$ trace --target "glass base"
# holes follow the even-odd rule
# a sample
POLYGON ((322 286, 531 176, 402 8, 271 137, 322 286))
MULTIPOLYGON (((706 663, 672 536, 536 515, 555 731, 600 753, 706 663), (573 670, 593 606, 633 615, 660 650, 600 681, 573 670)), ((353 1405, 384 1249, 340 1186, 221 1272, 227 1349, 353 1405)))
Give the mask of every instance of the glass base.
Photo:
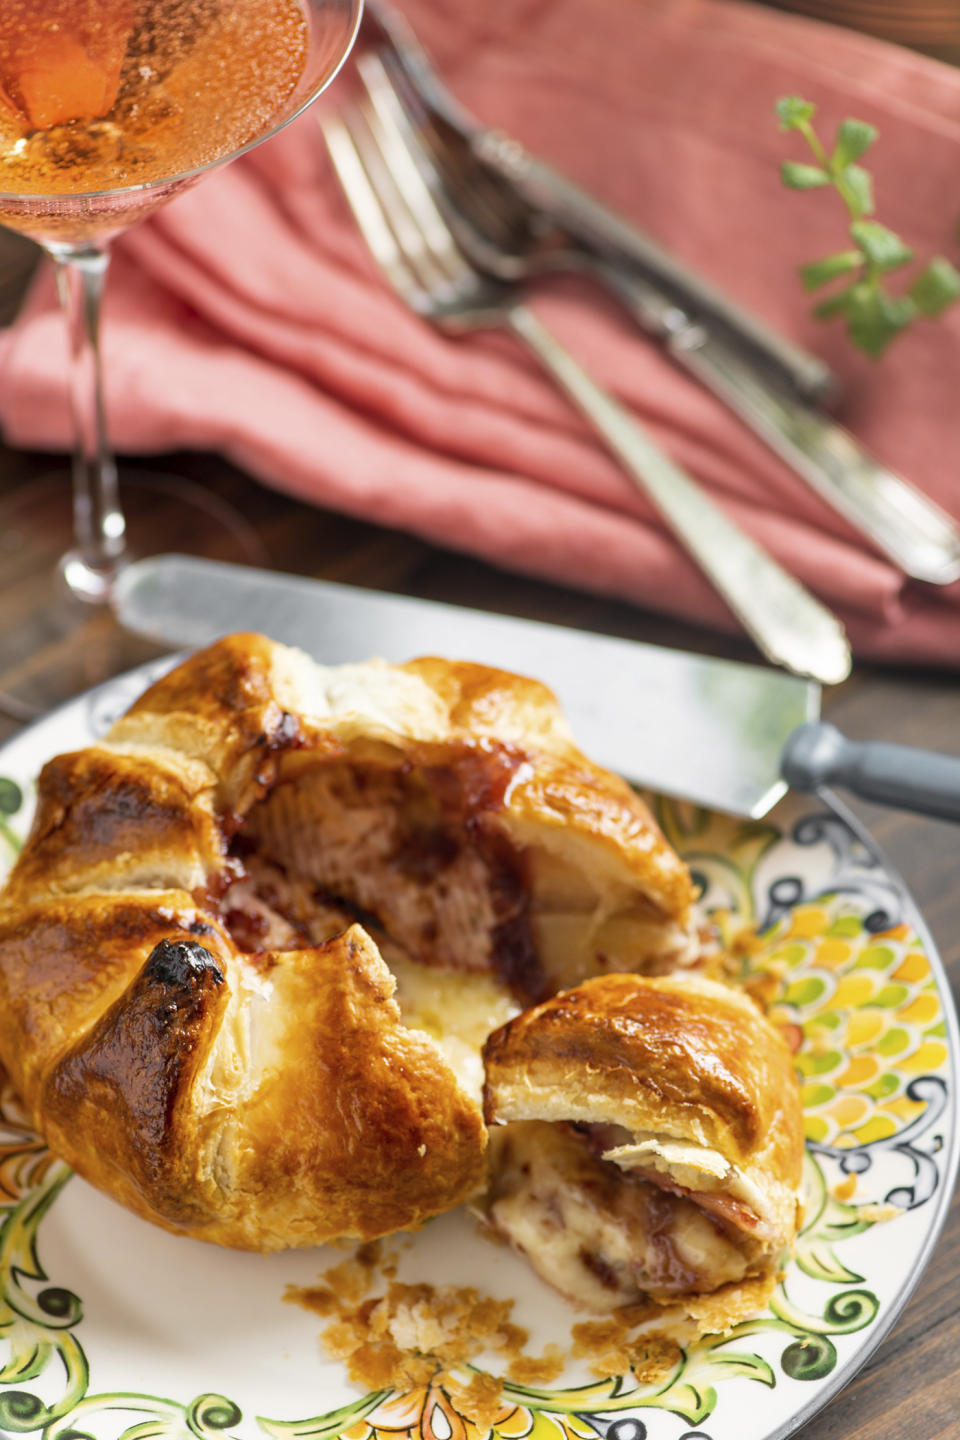
MULTIPOLYGON (((119 626, 107 603, 95 603, 71 593, 64 577, 64 562, 74 548, 71 482, 67 475, 41 478, 0 501, 0 711, 17 720, 29 720, 114 675, 162 655, 164 648, 119 626)), ((236 510, 200 486, 168 476, 124 476, 121 471, 121 498, 126 518, 129 560, 171 551, 237 563, 263 565, 267 558, 258 536, 236 510)))

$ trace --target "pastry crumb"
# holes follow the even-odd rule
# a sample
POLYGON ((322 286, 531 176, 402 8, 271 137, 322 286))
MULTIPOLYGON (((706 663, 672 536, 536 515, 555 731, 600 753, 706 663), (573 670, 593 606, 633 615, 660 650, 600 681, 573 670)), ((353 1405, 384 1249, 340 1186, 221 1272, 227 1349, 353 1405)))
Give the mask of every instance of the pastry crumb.
MULTIPOLYGON (((737 930, 730 939, 729 946, 732 953, 741 956, 752 957, 760 953, 764 947, 764 941, 755 926, 747 925, 737 930)), ((772 970, 773 966, 767 967, 772 970)))
MULTIPOLYGON (((345 1363, 349 1379, 368 1390, 395 1389, 403 1391, 427 1385, 441 1377, 446 1388, 456 1390, 458 1411, 488 1430, 502 1405, 503 1378, 478 1369, 467 1383, 451 1374, 486 1350, 501 1354, 511 1366, 523 1361, 529 1333, 510 1319, 514 1300, 497 1300, 470 1287, 405 1284, 395 1279, 397 1256, 383 1254, 382 1248, 362 1247, 357 1253, 323 1272, 322 1284, 301 1288, 289 1286, 285 1297, 332 1321, 321 1332, 321 1342, 328 1355, 345 1363), (387 1281, 384 1293, 371 1296, 376 1272, 387 1281)), ((549 1380, 561 1373, 566 1358, 558 1347, 548 1347, 542 1356, 529 1360, 529 1378, 549 1380)))
POLYGON ((684 1298, 682 1307, 686 1317, 696 1328, 696 1334, 726 1334, 738 1323, 749 1315, 760 1313, 766 1308, 776 1282, 776 1276, 772 1275, 732 1282, 707 1295, 684 1298))
POLYGON ((682 1362, 684 1353, 679 1343, 671 1337, 665 1335, 654 1334, 643 1337, 631 1360, 630 1368, 638 1382, 642 1384, 659 1385, 664 1384, 682 1362))
POLYGON ((519 1355, 511 1361, 508 1367, 509 1378, 517 1383, 527 1385, 543 1385, 551 1383, 561 1375, 567 1360, 567 1354, 557 1345, 551 1344, 546 1346, 541 1356, 519 1355))
POLYGON ((639 1382, 654 1384, 666 1379, 676 1366, 682 1354, 680 1347, 673 1337, 657 1332, 636 1333, 655 1317, 663 1315, 662 1307, 653 1303, 647 1306, 626 1307, 607 1319, 581 1322, 572 1327, 573 1357, 588 1361, 590 1372, 603 1379, 612 1374, 625 1374, 632 1371, 639 1382))
POLYGON ((857 1189, 857 1179, 856 1175, 851 1175, 836 1185, 833 1192, 836 1199, 843 1203, 849 1202, 853 1197, 857 1189))
POLYGON ((586 1358, 594 1356, 601 1350, 623 1342, 630 1327, 624 1324, 622 1319, 615 1317, 609 1319, 580 1322, 572 1326, 571 1333, 574 1342, 572 1353, 576 1358, 586 1358))
POLYGON ((468 1384, 464 1385, 449 1376, 445 1381, 445 1386, 455 1410, 482 1431, 491 1430, 502 1417, 503 1405, 502 1393, 503 1379, 480 1370, 473 1376, 468 1384))
MULTIPOLYGON (((374 1241, 324 1271, 315 1286, 287 1288, 285 1298, 328 1320, 319 1337, 326 1354, 344 1364, 350 1381, 370 1391, 393 1389, 402 1392, 438 1384, 447 1391, 458 1413, 488 1432, 503 1413, 505 1378, 520 1385, 549 1385, 561 1376, 571 1358, 585 1363, 590 1373, 600 1378, 632 1373, 640 1384, 665 1384, 682 1357, 682 1347, 702 1333, 724 1333, 745 1316, 763 1309, 773 1285, 772 1278, 727 1285, 711 1295, 677 1301, 664 1296, 618 1310, 607 1317, 577 1321, 570 1327, 570 1350, 549 1343, 539 1355, 527 1354, 529 1332, 511 1319, 515 1301, 496 1299, 470 1287, 397 1281, 398 1254, 374 1241), (503 1357, 504 1376, 479 1367, 476 1360, 485 1352, 503 1357)), ((899 1213, 895 1207, 875 1206, 863 1209, 899 1213)))
POLYGON ((657 1304, 625 1307, 604 1320, 584 1321, 571 1326, 572 1357, 587 1361, 590 1373, 602 1378, 612 1374, 626 1374, 643 1361, 655 1337, 634 1333, 662 1311, 657 1304))
POLYGON ((322 1278, 338 1299, 353 1303, 361 1301, 369 1294, 373 1284, 372 1269, 355 1256, 346 1259, 339 1264, 326 1270, 322 1278))
POLYGON ((284 1300, 298 1305, 322 1317, 329 1316, 338 1313, 338 1298, 328 1286, 320 1285, 312 1287, 303 1287, 287 1285, 284 1295, 284 1300))
POLYGON ((864 1204, 858 1208, 858 1217, 870 1223, 883 1223, 899 1217, 905 1212, 901 1207, 887 1203, 878 1203, 874 1204, 864 1204))

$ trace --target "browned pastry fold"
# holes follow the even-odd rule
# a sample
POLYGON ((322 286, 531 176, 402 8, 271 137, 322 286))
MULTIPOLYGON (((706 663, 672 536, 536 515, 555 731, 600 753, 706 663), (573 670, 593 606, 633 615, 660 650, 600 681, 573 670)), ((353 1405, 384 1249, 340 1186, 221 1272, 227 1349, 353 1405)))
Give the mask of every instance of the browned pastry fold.
POLYGON ((416 1223, 465 1199, 482 1181, 486 1132, 460 1056, 422 996, 430 989, 445 997, 445 1017, 473 1007, 463 1024, 477 1064, 478 1037, 516 1008, 600 969, 668 968, 693 958, 690 877, 633 791, 579 754, 551 694, 538 683, 484 667, 429 658, 396 668, 377 661, 329 669, 259 636, 240 634, 197 654, 152 687, 96 746, 50 761, 40 777, 34 828, 0 898, 0 1056, 50 1144, 89 1180, 144 1216, 170 1229, 229 1245, 268 1250, 349 1234, 368 1238, 416 1223))
POLYGON ((772 1283, 798 1228, 803 1135, 799 1090, 785 1041, 744 993, 694 975, 651 978, 620 974, 594 978, 519 1015, 489 1037, 484 1049, 486 1120, 502 1129, 491 1132, 489 1211, 492 1222, 528 1257, 543 1277, 589 1308, 600 1310, 653 1298, 666 1302, 764 1276, 772 1283))

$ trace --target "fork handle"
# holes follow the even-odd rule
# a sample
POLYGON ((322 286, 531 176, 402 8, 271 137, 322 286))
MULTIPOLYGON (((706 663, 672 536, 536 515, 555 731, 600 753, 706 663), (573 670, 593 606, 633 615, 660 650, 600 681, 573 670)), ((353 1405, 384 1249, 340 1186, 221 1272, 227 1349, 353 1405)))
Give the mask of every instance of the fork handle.
POLYGON ((792 392, 816 404, 832 397, 838 389, 838 381, 821 359, 809 354, 730 299, 702 277, 688 270, 653 240, 565 176, 531 154, 514 139, 495 130, 471 130, 470 145, 477 157, 518 190, 527 203, 559 223, 578 243, 602 257, 612 270, 662 288, 709 329, 720 323, 738 343, 759 357, 764 366, 780 376, 792 392))
POLYGON ((526 306, 513 306, 503 316, 514 334, 524 342, 591 423, 638 487, 643 491, 767 657, 794 672, 835 684, 849 675, 852 656, 839 620, 725 515, 690 476, 654 444, 631 414, 584 370, 526 306))
POLYGON ((828 415, 762 375, 738 347, 700 324, 650 285, 604 265, 591 265, 589 273, 612 291, 647 331, 663 341, 675 362, 716 394, 812 487, 854 526, 866 534, 907 576, 932 584, 948 585, 960 578, 960 525, 924 493, 872 457, 850 433, 828 415))

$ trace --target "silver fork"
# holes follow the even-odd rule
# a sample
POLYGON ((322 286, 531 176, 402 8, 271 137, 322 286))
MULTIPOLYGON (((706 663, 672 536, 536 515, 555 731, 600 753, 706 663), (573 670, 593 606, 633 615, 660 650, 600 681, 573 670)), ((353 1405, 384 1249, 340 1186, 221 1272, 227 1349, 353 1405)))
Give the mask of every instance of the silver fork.
POLYGON ((523 341, 592 424, 631 478, 654 505, 768 658, 799 674, 837 684, 850 673, 851 655, 841 623, 715 505, 690 476, 654 444, 631 414, 587 374, 523 303, 518 288, 480 274, 467 262, 433 200, 387 103, 380 96, 375 104, 367 98, 338 117, 320 116, 320 123, 335 168, 360 229, 374 257, 400 298, 415 312, 445 332, 459 335, 487 328, 506 328, 523 341))
POLYGON ((801 349, 685 267, 651 239, 526 151, 514 138, 480 123, 461 106, 442 80, 404 18, 387 0, 366 0, 359 45, 377 53, 451 195, 462 197, 464 214, 477 222, 471 226, 471 240, 490 242, 489 265, 468 247, 469 258, 502 278, 522 278, 520 273, 581 268, 614 291, 642 324, 661 339, 668 337, 645 302, 647 294, 657 298, 655 310, 675 306, 686 312, 689 324, 711 331, 720 327, 736 349, 743 349, 792 393, 817 402, 835 394, 838 383, 823 361, 801 349))
POLYGON ((473 264, 503 280, 524 280, 555 271, 577 270, 613 292, 648 334, 663 345, 674 363, 710 390, 805 481, 909 577, 943 586, 960 579, 960 526, 946 511, 902 476, 877 461, 852 434, 819 407, 829 375, 825 368, 708 289, 697 292, 699 282, 617 217, 603 211, 605 229, 612 234, 621 226, 627 250, 646 255, 650 274, 612 264, 602 250, 575 243, 556 216, 596 218, 597 202, 537 161, 511 138, 482 127, 456 104, 403 21, 384 0, 368 0, 362 35, 380 65, 365 68, 366 86, 393 92, 411 149, 461 247, 473 264))

